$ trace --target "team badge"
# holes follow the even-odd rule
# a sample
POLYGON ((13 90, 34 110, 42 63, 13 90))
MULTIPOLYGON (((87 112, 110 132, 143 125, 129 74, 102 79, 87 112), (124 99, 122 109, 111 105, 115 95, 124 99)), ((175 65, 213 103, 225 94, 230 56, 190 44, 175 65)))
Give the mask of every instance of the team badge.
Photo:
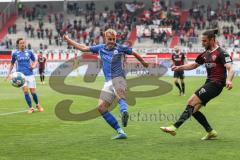
POLYGON ((118 50, 114 50, 113 54, 115 55, 118 54, 118 50))
POLYGON ((212 55, 212 60, 215 61, 217 57, 216 55, 212 55))

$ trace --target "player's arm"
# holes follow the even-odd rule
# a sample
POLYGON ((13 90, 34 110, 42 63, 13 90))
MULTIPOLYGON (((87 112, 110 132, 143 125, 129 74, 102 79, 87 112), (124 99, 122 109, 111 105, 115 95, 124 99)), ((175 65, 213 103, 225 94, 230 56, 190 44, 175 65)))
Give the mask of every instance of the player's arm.
POLYGON ((230 63, 226 63, 224 66, 226 67, 228 74, 227 75, 226 84, 226 88, 229 90, 231 90, 233 86, 232 83, 232 81, 234 77, 235 72, 232 64, 230 63))
POLYGON ((12 70, 14 66, 14 63, 11 63, 9 67, 9 69, 7 75, 5 79, 5 81, 10 79, 10 77, 12 70))
POLYGON ((171 67, 175 66, 175 63, 173 53, 171 57, 171 63, 172 61, 171 67))
POLYGON ((30 67, 32 69, 36 68, 37 64, 37 61, 36 61, 32 62, 32 63, 30 67))
POLYGON ((224 51, 225 52, 221 52, 220 55, 220 59, 222 63, 226 68, 227 72, 226 84, 226 88, 229 90, 231 90, 233 86, 232 85, 232 81, 234 77, 235 72, 233 67, 232 62, 233 62, 232 59, 228 53, 224 51))
POLYGON ((13 52, 12 56, 11 63, 9 67, 7 75, 5 79, 5 81, 10 79, 10 76, 16 60, 16 56, 13 52))
POLYGON ((80 44, 72 40, 67 36, 69 35, 65 35, 64 34, 63 39, 71 45, 75 47, 77 49, 83 52, 89 52, 90 50, 91 49, 87 46, 82 44, 80 44))
POLYGON ((147 68, 149 65, 147 62, 145 62, 143 58, 138 54, 134 51, 133 50, 132 54, 143 66, 147 68))
POLYGON ((184 65, 178 66, 172 66, 172 71, 180 71, 187 70, 191 70, 195 69, 200 66, 198 63, 194 62, 195 63, 189 63, 184 65))
POLYGON ((33 69, 37 67, 38 61, 36 61, 36 59, 33 53, 31 51, 30 54, 30 58, 32 61, 31 66, 30 64, 30 69, 33 69))
POLYGON ((202 54, 199 54, 194 63, 190 63, 179 66, 173 66, 172 69, 174 71, 180 71, 187 70, 191 70, 195 69, 201 65, 204 64, 204 60, 202 56, 202 54))
POLYGON ((187 64, 188 62, 188 60, 186 54, 184 54, 184 64, 187 64))
POLYGON ((47 59, 45 57, 45 67, 47 67, 47 59))

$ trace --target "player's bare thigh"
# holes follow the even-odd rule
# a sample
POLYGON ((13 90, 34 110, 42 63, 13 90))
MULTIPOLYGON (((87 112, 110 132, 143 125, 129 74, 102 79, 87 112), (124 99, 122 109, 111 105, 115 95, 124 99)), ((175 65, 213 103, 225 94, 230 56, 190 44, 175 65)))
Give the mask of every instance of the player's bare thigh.
POLYGON ((198 98, 194 93, 188 100, 188 105, 195 107, 194 108, 194 112, 198 111, 201 107, 201 103, 202 103, 200 99, 199 100, 199 96, 198 98))
POLYGON ((102 114, 106 112, 107 112, 108 108, 110 105, 107 101, 100 99, 99 98, 98 105, 98 111, 102 114))
POLYGON ((23 86, 25 87, 22 87, 23 92, 26 94, 28 94, 29 90, 28 86, 23 86))

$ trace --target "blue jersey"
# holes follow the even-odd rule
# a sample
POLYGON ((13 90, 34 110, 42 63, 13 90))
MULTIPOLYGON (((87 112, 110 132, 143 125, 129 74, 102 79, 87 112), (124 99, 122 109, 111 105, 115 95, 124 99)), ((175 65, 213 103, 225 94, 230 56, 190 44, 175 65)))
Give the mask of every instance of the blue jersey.
POLYGON ((12 58, 11 62, 13 65, 16 61, 16 71, 19 72, 20 72, 27 76, 32 75, 33 75, 33 70, 29 67, 31 66, 31 62, 34 62, 35 61, 35 57, 33 53, 29 50, 26 50, 22 52, 18 50, 14 50, 12 54, 12 58))
POLYGON ((110 50, 109 51, 106 47, 106 44, 99 44, 101 45, 92 46, 90 47, 90 51, 99 55, 102 61, 102 67, 106 82, 116 77, 124 77, 125 79, 125 74, 123 61, 126 54, 131 55, 132 53, 132 48, 127 47, 127 46, 116 44, 114 48, 110 50))

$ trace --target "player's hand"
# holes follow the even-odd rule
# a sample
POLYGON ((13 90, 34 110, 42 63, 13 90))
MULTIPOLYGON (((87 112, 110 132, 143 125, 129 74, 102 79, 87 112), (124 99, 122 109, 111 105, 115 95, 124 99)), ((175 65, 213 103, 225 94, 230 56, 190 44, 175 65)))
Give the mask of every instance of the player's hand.
POLYGON ((180 67, 179 69, 179 66, 172 66, 171 69, 173 71, 179 71, 180 67))
POLYGON ((231 90, 233 86, 232 85, 232 81, 226 81, 226 88, 229 90, 231 90))
POLYGON ((149 64, 145 62, 142 62, 142 65, 146 68, 148 68, 149 64))
POLYGON ((36 65, 32 65, 31 64, 30 69, 34 70, 32 69, 36 68, 36 65))
POLYGON ((69 39, 68 35, 66 33, 65 35, 64 33, 63 38, 64 41, 68 41, 69 39))

